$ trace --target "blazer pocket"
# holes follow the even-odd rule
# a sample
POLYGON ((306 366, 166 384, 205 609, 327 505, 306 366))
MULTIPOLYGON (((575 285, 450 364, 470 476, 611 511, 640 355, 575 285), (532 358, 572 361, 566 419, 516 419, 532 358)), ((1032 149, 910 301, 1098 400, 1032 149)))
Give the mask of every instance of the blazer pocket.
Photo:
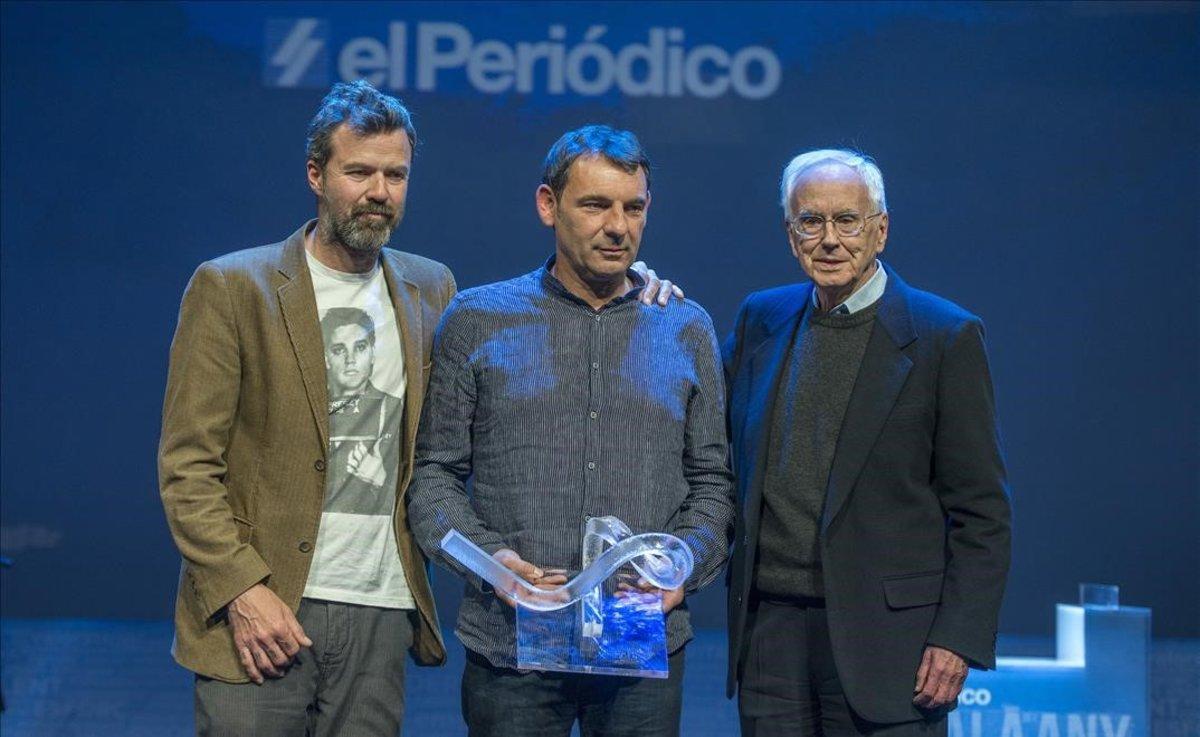
POLYGON ((914 574, 884 578, 882 582, 885 600, 889 609, 902 609, 935 604, 940 602, 944 576, 942 571, 914 574))
POLYGON ((244 543, 250 543, 255 527, 253 523, 234 514, 233 518, 235 522, 239 542, 244 543))
POLYGON ((923 422, 927 416, 927 408, 923 405, 911 404, 895 406, 887 419, 888 424, 913 424, 923 422))

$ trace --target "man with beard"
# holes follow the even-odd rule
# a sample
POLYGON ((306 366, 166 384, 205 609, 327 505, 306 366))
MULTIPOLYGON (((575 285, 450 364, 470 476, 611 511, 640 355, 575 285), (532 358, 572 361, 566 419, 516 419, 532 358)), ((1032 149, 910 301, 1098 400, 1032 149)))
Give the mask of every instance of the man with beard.
POLYGON ((218 735, 397 734, 404 710, 404 651, 410 648, 417 664, 440 665, 446 656, 423 563, 395 501, 410 472, 411 445, 421 404, 432 329, 456 288, 448 268, 427 258, 383 248, 403 214, 415 135, 409 113, 398 101, 362 83, 335 85, 310 124, 307 142, 307 181, 317 199, 317 216, 280 243, 229 254, 200 265, 184 294, 172 349, 159 454, 160 488, 171 531, 184 559, 176 609, 175 658, 194 673, 197 733, 218 735), (371 340, 359 335, 343 342, 358 353, 358 376, 381 378, 404 418, 370 442, 374 477, 391 478, 355 525, 337 505, 352 478, 331 454, 331 428, 340 425, 343 371, 333 370, 336 325, 324 336, 318 313, 337 315, 346 309, 374 315, 371 340), (361 341, 369 342, 370 362, 363 360, 361 341))
MULTIPOLYGON (((404 650, 420 665, 440 665, 446 657, 422 556, 408 529, 404 505, 397 503, 411 475, 414 438, 423 399, 434 327, 457 287, 447 267, 432 260, 383 247, 403 216, 415 139, 411 116, 399 101, 362 82, 335 85, 308 126, 307 181, 317 200, 317 216, 280 243, 228 254, 200 265, 185 291, 172 346, 159 451, 160 491, 172 535, 184 559, 176 604, 174 656, 195 673, 196 732, 207 735, 397 735, 404 712, 404 650), (331 446, 346 428, 348 413, 367 410, 378 399, 375 426, 347 423, 371 441, 352 442, 344 458, 331 446), (364 478, 370 504, 344 504, 364 478), (369 321, 339 322, 346 311, 363 313, 369 321)), ((672 288, 664 281, 645 297, 665 302, 672 288)))

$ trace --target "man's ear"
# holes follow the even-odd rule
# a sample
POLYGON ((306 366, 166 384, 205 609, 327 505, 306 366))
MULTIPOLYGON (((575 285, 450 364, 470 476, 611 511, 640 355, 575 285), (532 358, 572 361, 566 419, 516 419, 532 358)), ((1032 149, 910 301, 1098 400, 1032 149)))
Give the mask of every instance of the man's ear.
POLYGON ((540 184, 535 193, 535 203, 539 219, 545 226, 553 228, 555 226, 557 213, 557 198, 549 186, 545 184, 540 184))
POLYGON ((307 162, 307 180, 311 191, 319 197, 322 195, 323 181, 323 170, 311 158, 307 162))
POLYGON ((885 247, 889 231, 889 220, 888 213, 884 212, 880 217, 879 228, 880 226, 880 239, 878 248, 876 254, 882 253, 885 247))
POLYGON ((783 228, 791 251, 793 255, 797 260, 801 260, 801 252, 799 246, 799 241, 792 230, 786 217, 783 221, 783 228))

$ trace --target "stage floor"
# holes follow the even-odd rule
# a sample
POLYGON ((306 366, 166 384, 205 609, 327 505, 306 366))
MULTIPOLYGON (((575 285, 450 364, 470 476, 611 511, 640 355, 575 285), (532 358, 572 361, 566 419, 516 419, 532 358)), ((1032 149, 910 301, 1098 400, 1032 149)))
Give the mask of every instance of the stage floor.
MULTIPOLYGON (((0 680, 7 709, 0 718, 0 732, 5 737, 92 737, 97 735, 135 737, 182 737, 192 734, 191 677, 170 659, 171 624, 164 622, 136 622, 0 619, 0 680)), ((1155 640, 1152 660, 1152 733, 1154 737, 1200 737, 1200 640, 1155 640)), ((724 697, 725 637, 721 631, 700 630, 688 649, 682 734, 690 737, 737 735, 736 706, 724 697)), ((405 735, 448 737, 466 734, 459 715, 459 680, 464 652, 451 633, 447 633, 452 657, 447 667, 436 669, 409 667, 405 735)), ((1050 655, 1052 644, 1048 638, 1001 636, 1000 652, 1005 655, 1050 655)))

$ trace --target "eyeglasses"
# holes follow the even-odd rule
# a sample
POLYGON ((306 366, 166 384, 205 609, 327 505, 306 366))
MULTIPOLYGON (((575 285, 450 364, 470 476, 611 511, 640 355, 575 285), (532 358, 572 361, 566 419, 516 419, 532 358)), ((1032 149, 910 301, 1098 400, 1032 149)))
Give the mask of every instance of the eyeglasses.
POLYGON ((833 224, 835 232, 841 237, 856 237, 862 233, 866 225, 866 221, 883 214, 881 211, 865 217, 855 213, 843 213, 830 218, 817 215, 802 215, 788 220, 789 228, 793 234, 802 239, 809 239, 825 235, 825 224, 828 222, 833 224))

